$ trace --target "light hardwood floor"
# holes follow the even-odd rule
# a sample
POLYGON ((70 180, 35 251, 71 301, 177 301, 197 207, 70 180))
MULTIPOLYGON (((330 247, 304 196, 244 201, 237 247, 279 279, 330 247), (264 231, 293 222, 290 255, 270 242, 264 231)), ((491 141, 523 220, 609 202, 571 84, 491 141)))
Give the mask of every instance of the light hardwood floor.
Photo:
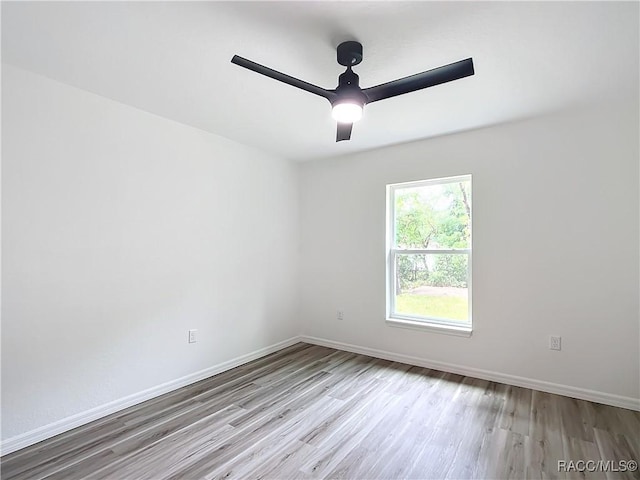
POLYGON ((640 413, 632 411, 397 363, 306 344, 298 344, 287 349, 104 418, 2 458, 1 467, 2 479, 214 479, 295 479, 336 478, 360 479, 573 478, 640 478, 638 472, 558 472, 559 460, 612 460, 617 468, 619 461, 639 460, 640 413))

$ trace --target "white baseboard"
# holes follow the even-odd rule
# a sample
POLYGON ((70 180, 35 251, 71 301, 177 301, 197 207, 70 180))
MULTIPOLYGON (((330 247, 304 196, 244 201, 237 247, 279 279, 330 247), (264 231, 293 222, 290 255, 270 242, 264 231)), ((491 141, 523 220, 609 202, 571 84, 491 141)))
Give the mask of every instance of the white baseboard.
POLYGON ((145 390, 68 417, 7 439, 0 443, 0 455, 5 455, 34 444, 124 409, 223 372, 280 350, 301 341, 299 336, 288 339, 208 368, 145 390))
POLYGON ((314 337, 302 335, 299 340, 303 342, 383 359, 481 379, 565 396, 633 410, 640 411, 640 399, 580 388, 492 371, 442 362, 370 348, 314 337))
POLYGON ((7 439, 0 443, 0 454, 5 455, 34 444, 124 409, 231 369, 300 342, 318 345, 388 360, 472 377, 566 396, 629 409, 640 411, 640 399, 612 394, 491 371, 437 361, 365 347, 309 336, 302 335, 288 339, 183 377, 105 404, 7 439))

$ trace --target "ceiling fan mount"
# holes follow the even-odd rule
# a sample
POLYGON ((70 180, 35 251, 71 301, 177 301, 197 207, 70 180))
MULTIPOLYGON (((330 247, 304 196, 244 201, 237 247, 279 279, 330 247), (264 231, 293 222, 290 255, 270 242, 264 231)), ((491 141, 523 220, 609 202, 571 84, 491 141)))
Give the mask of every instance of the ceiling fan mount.
POLYGON ((348 41, 342 43, 338 45, 337 50, 337 60, 339 64, 347 67, 352 66, 358 65, 362 61, 363 57, 363 49, 362 45, 358 42, 354 41, 348 41))
POLYGON ((337 121, 337 129, 336 142, 350 139, 353 123, 362 117, 363 109, 366 104, 466 77, 474 74, 473 59, 469 58, 447 65, 375 86, 363 89, 359 85, 359 77, 351 68, 360 64, 363 58, 363 47, 358 41, 346 41, 337 46, 337 60, 340 65, 348 67, 338 78, 338 86, 332 90, 326 89, 277 71, 237 55, 232 56, 231 62, 253 71, 327 99, 332 104, 332 115, 337 121))

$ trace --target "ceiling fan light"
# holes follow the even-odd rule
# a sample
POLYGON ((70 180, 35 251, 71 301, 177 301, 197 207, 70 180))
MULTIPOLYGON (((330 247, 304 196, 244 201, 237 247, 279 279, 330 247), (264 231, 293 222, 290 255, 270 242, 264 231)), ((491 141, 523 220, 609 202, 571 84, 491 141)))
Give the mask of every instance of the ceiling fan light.
POLYGON ((345 102, 339 103, 333 105, 332 111, 332 115, 335 120, 339 123, 354 123, 362 118, 363 110, 363 106, 357 103, 345 102))

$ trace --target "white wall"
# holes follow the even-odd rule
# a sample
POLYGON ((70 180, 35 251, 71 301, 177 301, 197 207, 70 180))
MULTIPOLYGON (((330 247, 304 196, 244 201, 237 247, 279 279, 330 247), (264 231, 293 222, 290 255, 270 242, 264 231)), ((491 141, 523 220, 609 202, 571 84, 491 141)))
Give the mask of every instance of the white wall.
POLYGON ((640 397, 639 285, 638 98, 623 107, 610 106, 574 111, 328 160, 310 162, 300 166, 301 270, 300 316, 305 322, 302 333, 313 337, 440 362, 635 399, 640 397), (473 174, 473 337, 467 338, 404 329, 385 325, 385 184, 448 176, 473 174), (549 351, 548 335, 562 335, 562 352, 549 351), (336 321, 336 309, 344 310, 344 321, 336 321))
POLYGON ((4 64, 2 75, 3 164, 2 215, 3 246, 2 291, 2 439, 6 439, 279 342, 299 333, 292 307, 296 258, 284 246, 297 244, 296 170, 291 164, 217 136, 185 126, 4 64), (199 328, 199 343, 187 344, 187 329, 199 328))
POLYGON ((219 137, 3 64, 2 223, 2 439, 7 439, 290 338, 300 332, 319 338, 633 398, 640 397, 638 137, 637 103, 549 116, 345 157, 295 165, 219 137), (473 174, 474 226, 474 335, 465 338, 394 328, 384 324, 385 184, 468 173, 473 174), (554 353, 546 348, 549 333, 563 336, 563 351, 554 353), (199 343, 187 344, 187 329, 199 328, 199 343), (345 310, 345 321, 334 319, 337 308, 345 310))

